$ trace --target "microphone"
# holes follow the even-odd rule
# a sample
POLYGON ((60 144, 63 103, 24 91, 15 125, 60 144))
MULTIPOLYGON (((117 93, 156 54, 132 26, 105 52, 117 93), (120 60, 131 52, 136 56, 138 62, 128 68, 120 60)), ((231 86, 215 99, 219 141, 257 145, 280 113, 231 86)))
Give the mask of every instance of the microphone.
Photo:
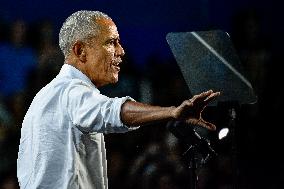
POLYGON ((208 140, 200 136, 191 126, 187 124, 183 121, 169 121, 166 127, 173 135, 182 141, 193 147, 199 151, 202 155, 206 157, 209 155, 217 155, 217 154, 211 146, 208 140))

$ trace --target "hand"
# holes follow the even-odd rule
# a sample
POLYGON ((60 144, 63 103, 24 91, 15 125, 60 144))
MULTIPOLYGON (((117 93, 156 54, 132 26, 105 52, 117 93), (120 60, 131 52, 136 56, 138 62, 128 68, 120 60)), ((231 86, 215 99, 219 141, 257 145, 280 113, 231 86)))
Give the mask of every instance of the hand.
POLYGON ((197 125, 203 127, 204 127, 210 130, 216 130, 216 126, 213 124, 204 120, 202 117, 202 112, 207 105, 218 96, 220 95, 220 92, 214 92, 210 90, 197 95, 194 95, 191 99, 187 100, 186 100, 179 106, 174 110, 174 118, 179 120, 186 121, 186 123, 191 124, 197 125))

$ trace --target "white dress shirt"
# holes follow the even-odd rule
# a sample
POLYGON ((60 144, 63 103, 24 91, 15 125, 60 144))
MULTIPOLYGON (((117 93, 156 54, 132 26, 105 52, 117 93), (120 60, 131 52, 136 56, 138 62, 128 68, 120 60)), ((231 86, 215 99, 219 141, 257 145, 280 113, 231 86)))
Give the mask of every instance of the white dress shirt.
POLYGON ((25 116, 22 126, 20 143, 17 164, 17 176, 21 189, 108 189, 107 172, 107 166, 105 146, 103 133, 111 133, 126 132, 137 128, 130 128, 126 126, 121 122, 120 115, 121 105, 127 100, 134 100, 129 97, 117 98, 110 98, 101 94, 87 76, 75 68, 64 63, 59 74, 35 96, 25 116))

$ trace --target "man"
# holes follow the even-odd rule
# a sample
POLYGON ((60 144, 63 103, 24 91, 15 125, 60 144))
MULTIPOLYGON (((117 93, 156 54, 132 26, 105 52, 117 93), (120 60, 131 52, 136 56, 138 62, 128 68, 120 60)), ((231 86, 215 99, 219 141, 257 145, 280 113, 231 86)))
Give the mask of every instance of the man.
POLYGON ((117 82, 122 58, 125 53, 120 43, 119 35, 116 26, 110 17, 103 13, 96 11, 77 11, 66 19, 60 31, 59 38, 59 45, 65 57, 65 63, 57 76, 35 96, 24 119, 22 126, 20 144, 18 156, 18 178, 21 188, 33 189, 37 188, 50 189, 108 189, 105 146, 103 133, 126 132, 138 128, 137 126, 156 121, 169 120, 184 120, 211 129, 215 129, 214 125, 203 120, 200 114, 206 105, 219 94, 210 90, 185 101, 178 107, 166 107, 152 106, 136 102, 129 97, 117 98, 109 98, 101 94, 97 88, 108 84, 117 82))

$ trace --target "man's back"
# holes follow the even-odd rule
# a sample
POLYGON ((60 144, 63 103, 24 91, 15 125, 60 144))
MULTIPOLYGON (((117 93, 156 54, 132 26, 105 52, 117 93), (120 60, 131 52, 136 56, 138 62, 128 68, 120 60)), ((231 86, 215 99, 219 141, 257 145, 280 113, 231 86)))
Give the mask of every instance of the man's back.
MULTIPOLYGON (((79 84, 83 85, 80 93, 84 93, 85 88, 94 91, 98 90, 90 85, 81 78, 80 72, 74 68, 65 64, 59 75, 50 83, 39 92, 34 99, 26 115, 22 125, 21 136, 18 158, 18 177, 21 188, 48 188, 52 189, 59 188, 81 188, 80 183, 84 183, 84 188, 107 188, 106 165, 105 150, 103 136, 101 133, 92 132, 90 133, 84 132, 74 125, 67 108, 71 106, 72 101, 69 97, 70 90, 79 84)), ((90 116, 85 118, 89 120, 90 116)))

